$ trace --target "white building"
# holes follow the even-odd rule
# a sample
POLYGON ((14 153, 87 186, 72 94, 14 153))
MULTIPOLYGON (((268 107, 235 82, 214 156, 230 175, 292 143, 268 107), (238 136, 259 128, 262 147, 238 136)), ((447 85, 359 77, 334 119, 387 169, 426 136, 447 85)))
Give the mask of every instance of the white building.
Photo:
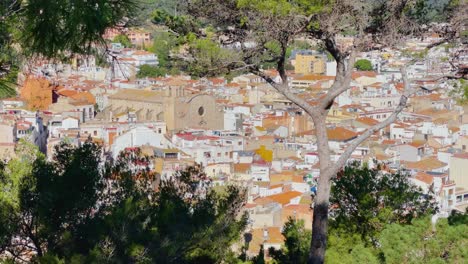
POLYGON ((165 138, 163 133, 157 133, 152 129, 143 125, 135 127, 115 138, 113 143, 111 147, 112 154, 114 158, 117 157, 120 152, 126 148, 135 147, 140 147, 144 145, 147 145, 160 148, 167 148, 170 146, 170 142, 165 138))

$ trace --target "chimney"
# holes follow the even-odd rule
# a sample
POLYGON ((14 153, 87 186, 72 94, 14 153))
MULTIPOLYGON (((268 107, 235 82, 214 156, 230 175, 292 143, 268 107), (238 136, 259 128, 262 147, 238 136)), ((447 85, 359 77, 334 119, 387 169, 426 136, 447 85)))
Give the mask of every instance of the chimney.
POLYGON ((265 223, 263 230, 263 236, 264 242, 268 241, 269 237, 268 229, 267 228, 265 223))

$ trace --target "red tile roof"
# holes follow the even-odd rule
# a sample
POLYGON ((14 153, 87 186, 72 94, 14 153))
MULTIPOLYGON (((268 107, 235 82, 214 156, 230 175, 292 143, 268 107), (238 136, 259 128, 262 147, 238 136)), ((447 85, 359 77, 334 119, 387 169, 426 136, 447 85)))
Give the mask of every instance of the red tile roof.
POLYGON ((357 137, 358 134, 355 132, 342 127, 337 127, 333 129, 327 129, 327 131, 328 139, 331 141, 347 141, 357 137))

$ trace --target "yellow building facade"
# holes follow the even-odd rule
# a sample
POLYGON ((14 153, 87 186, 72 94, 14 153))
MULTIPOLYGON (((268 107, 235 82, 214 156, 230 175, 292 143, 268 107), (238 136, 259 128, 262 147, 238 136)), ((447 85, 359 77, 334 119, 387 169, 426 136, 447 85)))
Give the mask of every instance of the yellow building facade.
POLYGON ((295 73, 300 74, 324 74, 326 71, 326 61, 325 57, 321 55, 311 54, 297 54, 295 60, 294 67, 295 69, 295 73))

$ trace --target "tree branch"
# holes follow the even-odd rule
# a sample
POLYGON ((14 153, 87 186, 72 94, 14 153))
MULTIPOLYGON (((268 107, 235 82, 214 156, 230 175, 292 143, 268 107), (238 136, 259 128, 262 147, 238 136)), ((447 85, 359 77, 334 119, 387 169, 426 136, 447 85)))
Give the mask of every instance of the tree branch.
POLYGON ((344 92, 350 88, 350 84, 352 77, 352 71, 353 71, 356 54, 356 50, 353 49, 348 60, 347 67, 346 67, 344 59, 340 62, 341 66, 337 64, 337 77, 331 88, 330 88, 325 97, 325 98, 321 99, 320 108, 322 109, 326 109, 333 103, 334 99, 344 92))
POLYGON ((410 83, 408 79, 405 67, 401 69, 403 81, 405 89, 403 94, 398 105, 392 114, 385 120, 371 127, 355 139, 348 145, 346 149, 339 159, 332 168, 333 174, 334 175, 343 167, 353 152, 359 145, 376 132, 384 128, 394 122, 397 118, 397 117, 403 110, 406 107, 408 99, 416 90, 411 89, 410 83))
POLYGON ((320 115, 319 109, 311 105, 305 100, 292 93, 286 81, 280 84, 275 82, 271 77, 267 75, 256 67, 250 67, 249 69, 251 73, 255 74, 263 79, 280 93, 284 96, 289 100, 294 103, 300 107, 308 114, 314 119, 320 115))

